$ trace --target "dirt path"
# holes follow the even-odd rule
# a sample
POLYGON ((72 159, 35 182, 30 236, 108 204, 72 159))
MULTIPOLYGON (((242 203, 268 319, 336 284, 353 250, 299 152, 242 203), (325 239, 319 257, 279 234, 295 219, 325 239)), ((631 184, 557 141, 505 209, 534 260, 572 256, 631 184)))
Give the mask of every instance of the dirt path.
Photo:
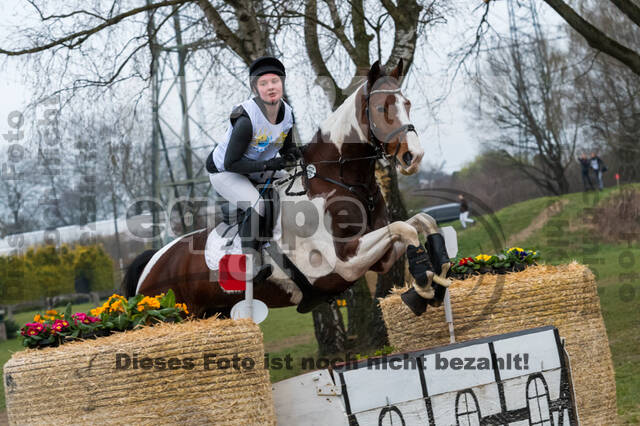
POLYGON ((8 416, 6 410, 2 410, 4 411, 0 411, 0 426, 4 426, 9 424, 8 421, 8 416))
POLYGON ((524 229, 508 238, 507 243, 507 247, 512 247, 518 243, 523 242, 535 232, 541 229, 546 224, 549 219, 562 211, 564 207, 570 200, 562 199, 543 209, 538 216, 534 218, 532 222, 524 229))

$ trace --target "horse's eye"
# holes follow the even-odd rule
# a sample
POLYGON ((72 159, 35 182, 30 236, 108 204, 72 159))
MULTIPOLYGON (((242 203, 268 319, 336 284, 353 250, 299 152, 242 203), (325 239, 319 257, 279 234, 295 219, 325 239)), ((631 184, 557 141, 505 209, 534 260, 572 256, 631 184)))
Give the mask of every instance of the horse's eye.
POLYGON ((377 106, 377 111, 381 113, 384 113, 386 110, 387 109, 383 106, 377 106))

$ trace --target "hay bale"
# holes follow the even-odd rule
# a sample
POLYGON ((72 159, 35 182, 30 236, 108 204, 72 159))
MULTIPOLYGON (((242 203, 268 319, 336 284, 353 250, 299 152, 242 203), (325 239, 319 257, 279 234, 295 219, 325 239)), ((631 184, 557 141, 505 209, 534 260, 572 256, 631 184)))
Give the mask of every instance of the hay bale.
POLYGON ((270 424, 276 422, 268 371, 264 367, 264 351, 262 334, 258 326, 249 320, 234 321, 211 319, 173 324, 164 324, 88 341, 71 343, 55 348, 22 351, 14 354, 4 367, 4 379, 8 417, 11 424, 270 424), (160 361, 154 360, 152 369, 141 361, 145 357, 165 359, 164 370, 160 361), (126 356, 130 356, 130 366, 126 369, 116 369, 116 362, 118 353, 121 367, 126 364, 126 356), (222 358, 230 360, 229 368, 225 368, 227 362, 216 363, 222 358), (239 361, 252 359, 256 365, 248 369, 250 361, 239 361), (179 368, 174 360, 170 365, 169 358, 179 359, 179 368), (205 354, 216 354, 215 358, 205 358, 205 354), (189 358, 193 359, 193 367, 189 369, 189 358), (138 361, 134 370, 134 354, 138 361), (238 359, 234 368, 233 357, 238 359))
MULTIPOLYGON (((544 265, 528 268, 521 272, 503 275, 482 275, 459 281, 453 281, 450 289, 456 341, 461 342, 477 338, 541 326, 552 325, 558 328, 561 336, 565 338, 565 345, 570 358, 578 412, 582 424, 589 425, 615 424, 617 420, 616 413, 616 391, 613 366, 605 327, 601 312, 594 276, 586 266, 574 262, 567 265, 556 266, 544 265)), ((381 301, 381 306, 391 345, 401 351, 409 351, 449 344, 449 333, 442 308, 428 308, 426 313, 418 318, 403 304, 398 291, 381 301)))

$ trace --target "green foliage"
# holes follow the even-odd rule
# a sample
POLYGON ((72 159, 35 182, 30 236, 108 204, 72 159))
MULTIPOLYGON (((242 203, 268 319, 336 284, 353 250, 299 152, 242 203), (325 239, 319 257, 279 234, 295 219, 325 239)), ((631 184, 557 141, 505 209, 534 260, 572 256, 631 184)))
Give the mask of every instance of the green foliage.
POLYGON ((37 248, 30 248, 22 255, 13 255, 6 257, 0 257, 0 297, 4 303, 10 304, 53 296, 66 293, 73 293, 75 289, 74 281, 77 276, 82 276, 89 280, 91 291, 107 290, 113 288, 113 263, 108 255, 100 245, 86 246, 78 246, 71 248, 66 244, 58 248, 50 245, 37 248))
POLYGON ((500 254, 494 255, 480 254, 473 257, 465 257, 459 256, 451 260, 452 266, 450 270, 451 275, 462 279, 469 275, 477 275, 483 273, 495 273, 502 274, 522 270, 528 266, 535 265, 540 256, 537 251, 530 249, 526 250, 518 247, 514 247, 507 249, 503 249, 500 254))
POLYGON ((114 294, 101 306, 91 310, 89 315, 82 312, 73 314, 71 304, 67 305, 64 314, 54 310, 49 310, 42 314, 36 314, 31 322, 25 324, 21 331, 23 346, 31 348, 37 348, 49 346, 55 346, 78 339, 84 339, 105 336, 118 331, 129 330, 161 322, 180 322, 183 315, 189 314, 185 304, 175 304, 175 295, 171 289, 165 294, 152 297, 140 295, 127 299, 119 295, 114 294))
POLYGON ((17 333, 20 329, 20 328, 19 324, 15 321, 11 319, 7 319, 4 321, 7 337, 7 339, 12 339, 17 337, 17 333))

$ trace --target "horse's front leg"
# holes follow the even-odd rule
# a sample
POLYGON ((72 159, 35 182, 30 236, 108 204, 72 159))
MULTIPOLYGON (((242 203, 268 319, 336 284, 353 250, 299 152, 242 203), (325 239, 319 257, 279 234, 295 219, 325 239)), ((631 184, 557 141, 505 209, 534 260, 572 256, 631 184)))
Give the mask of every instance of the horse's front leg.
POLYGON ((397 260, 403 253, 408 245, 419 245, 418 231, 413 226, 401 221, 397 221, 368 233, 362 236, 357 240, 350 243, 357 248, 355 254, 344 261, 340 260, 336 260, 335 272, 347 281, 355 281, 366 273, 372 266, 378 262, 385 256, 390 256, 384 263, 389 263, 390 259, 397 260))
POLYGON ((440 271, 439 276, 444 280, 451 266, 446 249, 443 237, 434 237, 439 234, 439 228, 436 221, 430 215, 423 213, 418 213, 408 220, 406 221, 414 227, 427 238, 427 245, 429 250, 438 252, 431 257, 440 265, 435 269, 440 271))

